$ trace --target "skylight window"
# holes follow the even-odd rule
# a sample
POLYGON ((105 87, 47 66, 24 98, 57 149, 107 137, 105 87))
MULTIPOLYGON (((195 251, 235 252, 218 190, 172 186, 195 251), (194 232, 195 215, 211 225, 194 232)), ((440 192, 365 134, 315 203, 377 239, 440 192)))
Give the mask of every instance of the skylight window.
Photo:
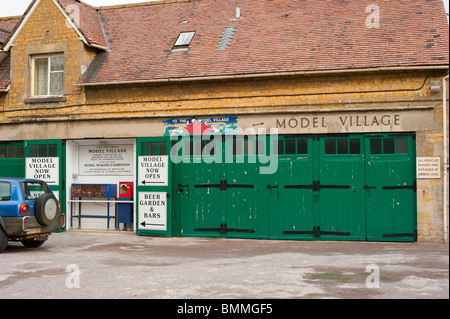
POLYGON ((174 49, 183 48, 187 48, 190 44, 195 34, 195 32, 181 32, 174 46, 174 49))

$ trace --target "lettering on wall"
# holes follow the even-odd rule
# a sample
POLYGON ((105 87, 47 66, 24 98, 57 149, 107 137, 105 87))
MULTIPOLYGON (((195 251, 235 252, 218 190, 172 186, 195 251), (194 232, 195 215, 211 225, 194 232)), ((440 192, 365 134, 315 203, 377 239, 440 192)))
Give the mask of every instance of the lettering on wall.
POLYGON ((276 118, 276 128, 289 129, 325 128, 337 125, 347 129, 351 128, 366 127, 383 127, 400 126, 400 114, 384 114, 382 115, 352 115, 330 116, 313 116, 303 117, 281 118, 276 118))

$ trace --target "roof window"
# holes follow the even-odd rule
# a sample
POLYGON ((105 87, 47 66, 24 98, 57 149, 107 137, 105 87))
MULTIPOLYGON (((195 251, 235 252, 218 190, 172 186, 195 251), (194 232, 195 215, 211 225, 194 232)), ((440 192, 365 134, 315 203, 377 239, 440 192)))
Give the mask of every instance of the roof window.
POLYGON ((195 32, 181 32, 173 48, 173 50, 187 50, 187 49, 191 42, 195 34, 195 32))

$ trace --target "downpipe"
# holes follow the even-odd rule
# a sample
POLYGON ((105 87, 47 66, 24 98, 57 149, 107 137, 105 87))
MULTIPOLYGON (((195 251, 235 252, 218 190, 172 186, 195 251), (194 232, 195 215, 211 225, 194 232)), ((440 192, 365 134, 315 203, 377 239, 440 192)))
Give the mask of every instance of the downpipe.
POLYGON ((448 162, 448 158, 447 153, 448 155, 447 128, 447 109, 446 105, 447 95, 447 91, 446 80, 450 77, 447 75, 442 79, 443 85, 443 142, 444 172, 444 198, 443 211, 444 243, 447 244, 448 242, 448 226, 447 228, 448 220, 448 171, 449 167, 448 162))

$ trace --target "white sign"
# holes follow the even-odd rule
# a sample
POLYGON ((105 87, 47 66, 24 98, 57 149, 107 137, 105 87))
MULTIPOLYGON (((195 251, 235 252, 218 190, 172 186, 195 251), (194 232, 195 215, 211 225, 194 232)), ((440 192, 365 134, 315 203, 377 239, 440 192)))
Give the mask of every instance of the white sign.
POLYGON ((59 157, 32 157, 30 158, 26 158, 26 178, 39 179, 44 181, 51 185, 59 185, 59 157))
POLYGON ((440 157, 417 157, 417 178, 427 179, 436 178, 440 178, 440 157))
POLYGON ((169 159, 168 155, 161 155, 159 156, 140 156, 138 159, 138 182, 140 186, 168 186, 168 167, 169 159))
POLYGON ((134 159, 133 150, 133 145, 99 144, 97 145, 80 145, 78 148, 78 175, 83 176, 128 176, 133 175, 133 163, 134 159))
POLYGON ((139 223, 138 228, 141 230, 160 230, 164 231, 167 230, 167 193, 163 192, 139 192, 138 200, 139 210, 139 223))

